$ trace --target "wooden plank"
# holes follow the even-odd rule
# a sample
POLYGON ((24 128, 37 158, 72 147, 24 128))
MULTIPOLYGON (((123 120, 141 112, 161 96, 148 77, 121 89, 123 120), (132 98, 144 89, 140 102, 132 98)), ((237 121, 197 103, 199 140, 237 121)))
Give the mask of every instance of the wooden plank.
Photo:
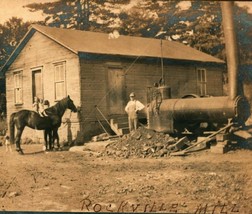
MULTIPOLYGON (((61 61, 65 61, 66 65, 66 93, 69 94, 74 101, 76 105, 81 105, 79 104, 80 96, 80 82, 78 77, 79 73, 79 61, 77 56, 68 50, 39 33, 35 33, 33 37, 29 40, 27 44, 10 67, 6 74, 6 89, 7 97, 8 113, 7 117, 9 117, 11 113, 23 109, 32 109, 32 104, 33 100, 32 95, 32 69, 37 67, 42 66, 42 73, 43 89, 44 97, 53 105, 55 104, 54 95, 54 62, 61 61), (18 69, 22 69, 23 73, 23 82, 22 86, 23 94, 23 106, 14 106, 13 86, 13 76, 12 72, 18 69)), ((72 119, 77 118, 77 116, 73 114, 72 119)), ((25 137, 26 133, 22 136, 25 137)))

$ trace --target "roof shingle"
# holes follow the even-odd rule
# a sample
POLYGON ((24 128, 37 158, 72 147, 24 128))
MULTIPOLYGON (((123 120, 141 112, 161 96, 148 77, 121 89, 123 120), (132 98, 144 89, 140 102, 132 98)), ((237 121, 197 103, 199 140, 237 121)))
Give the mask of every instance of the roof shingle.
POLYGON ((5 72, 12 63, 23 48, 36 31, 39 32, 70 50, 76 54, 81 53, 87 53, 102 54, 115 55, 145 57, 164 58, 168 59, 183 60, 203 62, 226 63, 222 60, 180 43, 166 40, 162 40, 162 50, 161 47, 161 41, 158 39, 138 37, 120 35, 117 39, 109 39, 109 34, 93 32, 59 28, 37 25, 32 25, 30 29, 19 44, 1 69, 1 72, 5 72))
POLYGON ((109 39, 109 34, 85 31, 66 29, 49 27, 38 25, 32 25, 32 28, 54 40, 77 54, 82 52, 85 53, 110 54, 113 55, 136 56, 151 57, 161 57, 171 59, 185 60, 207 62, 224 63, 224 61, 212 56, 180 43, 166 40, 162 40, 162 55, 161 52, 161 43, 159 39, 147 38, 140 37, 126 36, 121 35, 116 39, 109 39))

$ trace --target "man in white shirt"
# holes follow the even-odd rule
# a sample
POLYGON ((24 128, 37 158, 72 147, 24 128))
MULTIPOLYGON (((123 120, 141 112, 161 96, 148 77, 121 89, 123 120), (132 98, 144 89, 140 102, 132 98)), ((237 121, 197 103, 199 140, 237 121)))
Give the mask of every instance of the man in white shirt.
POLYGON ((126 113, 127 111, 128 116, 129 128, 130 132, 137 129, 138 127, 138 112, 142 110, 145 106, 139 101, 135 99, 135 94, 133 91, 130 95, 130 100, 127 104, 125 108, 126 113))

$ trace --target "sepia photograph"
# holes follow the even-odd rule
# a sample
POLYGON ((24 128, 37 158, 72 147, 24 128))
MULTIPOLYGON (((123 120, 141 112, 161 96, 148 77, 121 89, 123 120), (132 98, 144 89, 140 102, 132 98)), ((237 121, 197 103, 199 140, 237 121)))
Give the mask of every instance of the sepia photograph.
POLYGON ((207 1, 151 0, 0 0, 0 201, 1 213, 10 212, 119 213, 244 214, 252 213, 252 41, 252 1, 207 1))

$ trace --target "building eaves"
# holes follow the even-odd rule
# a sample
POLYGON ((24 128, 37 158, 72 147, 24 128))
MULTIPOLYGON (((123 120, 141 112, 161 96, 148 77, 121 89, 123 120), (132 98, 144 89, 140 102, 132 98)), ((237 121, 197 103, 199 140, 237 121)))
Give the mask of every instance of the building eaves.
POLYGON ((16 58, 21 51, 25 46, 26 44, 33 35, 34 34, 36 30, 32 28, 31 27, 28 31, 16 47, 5 63, 2 67, 0 71, 1 73, 5 73, 9 67, 16 58))
POLYGON ((226 63, 222 60, 180 43, 172 41, 162 40, 150 38, 137 37, 120 35, 117 39, 110 39, 109 34, 86 31, 56 28, 38 25, 31 25, 29 30, 3 66, 0 72, 5 72, 16 58, 26 44, 36 31, 40 33, 76 54, 83 53, 103 54, 110 55, 115 55, 139 57, 149 57, 169 59, 216 63, 226 63))
POLYGON ((166 40, 162 40, 162 45, 160 39, 146 38, 141 37, 125 36, 121 35, 115 39, 110 39, 109 34, 77 30, 56 28, 43 26, 39 25, 33 25, 32 27, 75 53, 86 53, 118 55, 129 56, 154 57, 181 60, 197 61, 204 62, 225 63, 224 61, 210 55, 197 50, 193 48, 180 43, 166 40))

